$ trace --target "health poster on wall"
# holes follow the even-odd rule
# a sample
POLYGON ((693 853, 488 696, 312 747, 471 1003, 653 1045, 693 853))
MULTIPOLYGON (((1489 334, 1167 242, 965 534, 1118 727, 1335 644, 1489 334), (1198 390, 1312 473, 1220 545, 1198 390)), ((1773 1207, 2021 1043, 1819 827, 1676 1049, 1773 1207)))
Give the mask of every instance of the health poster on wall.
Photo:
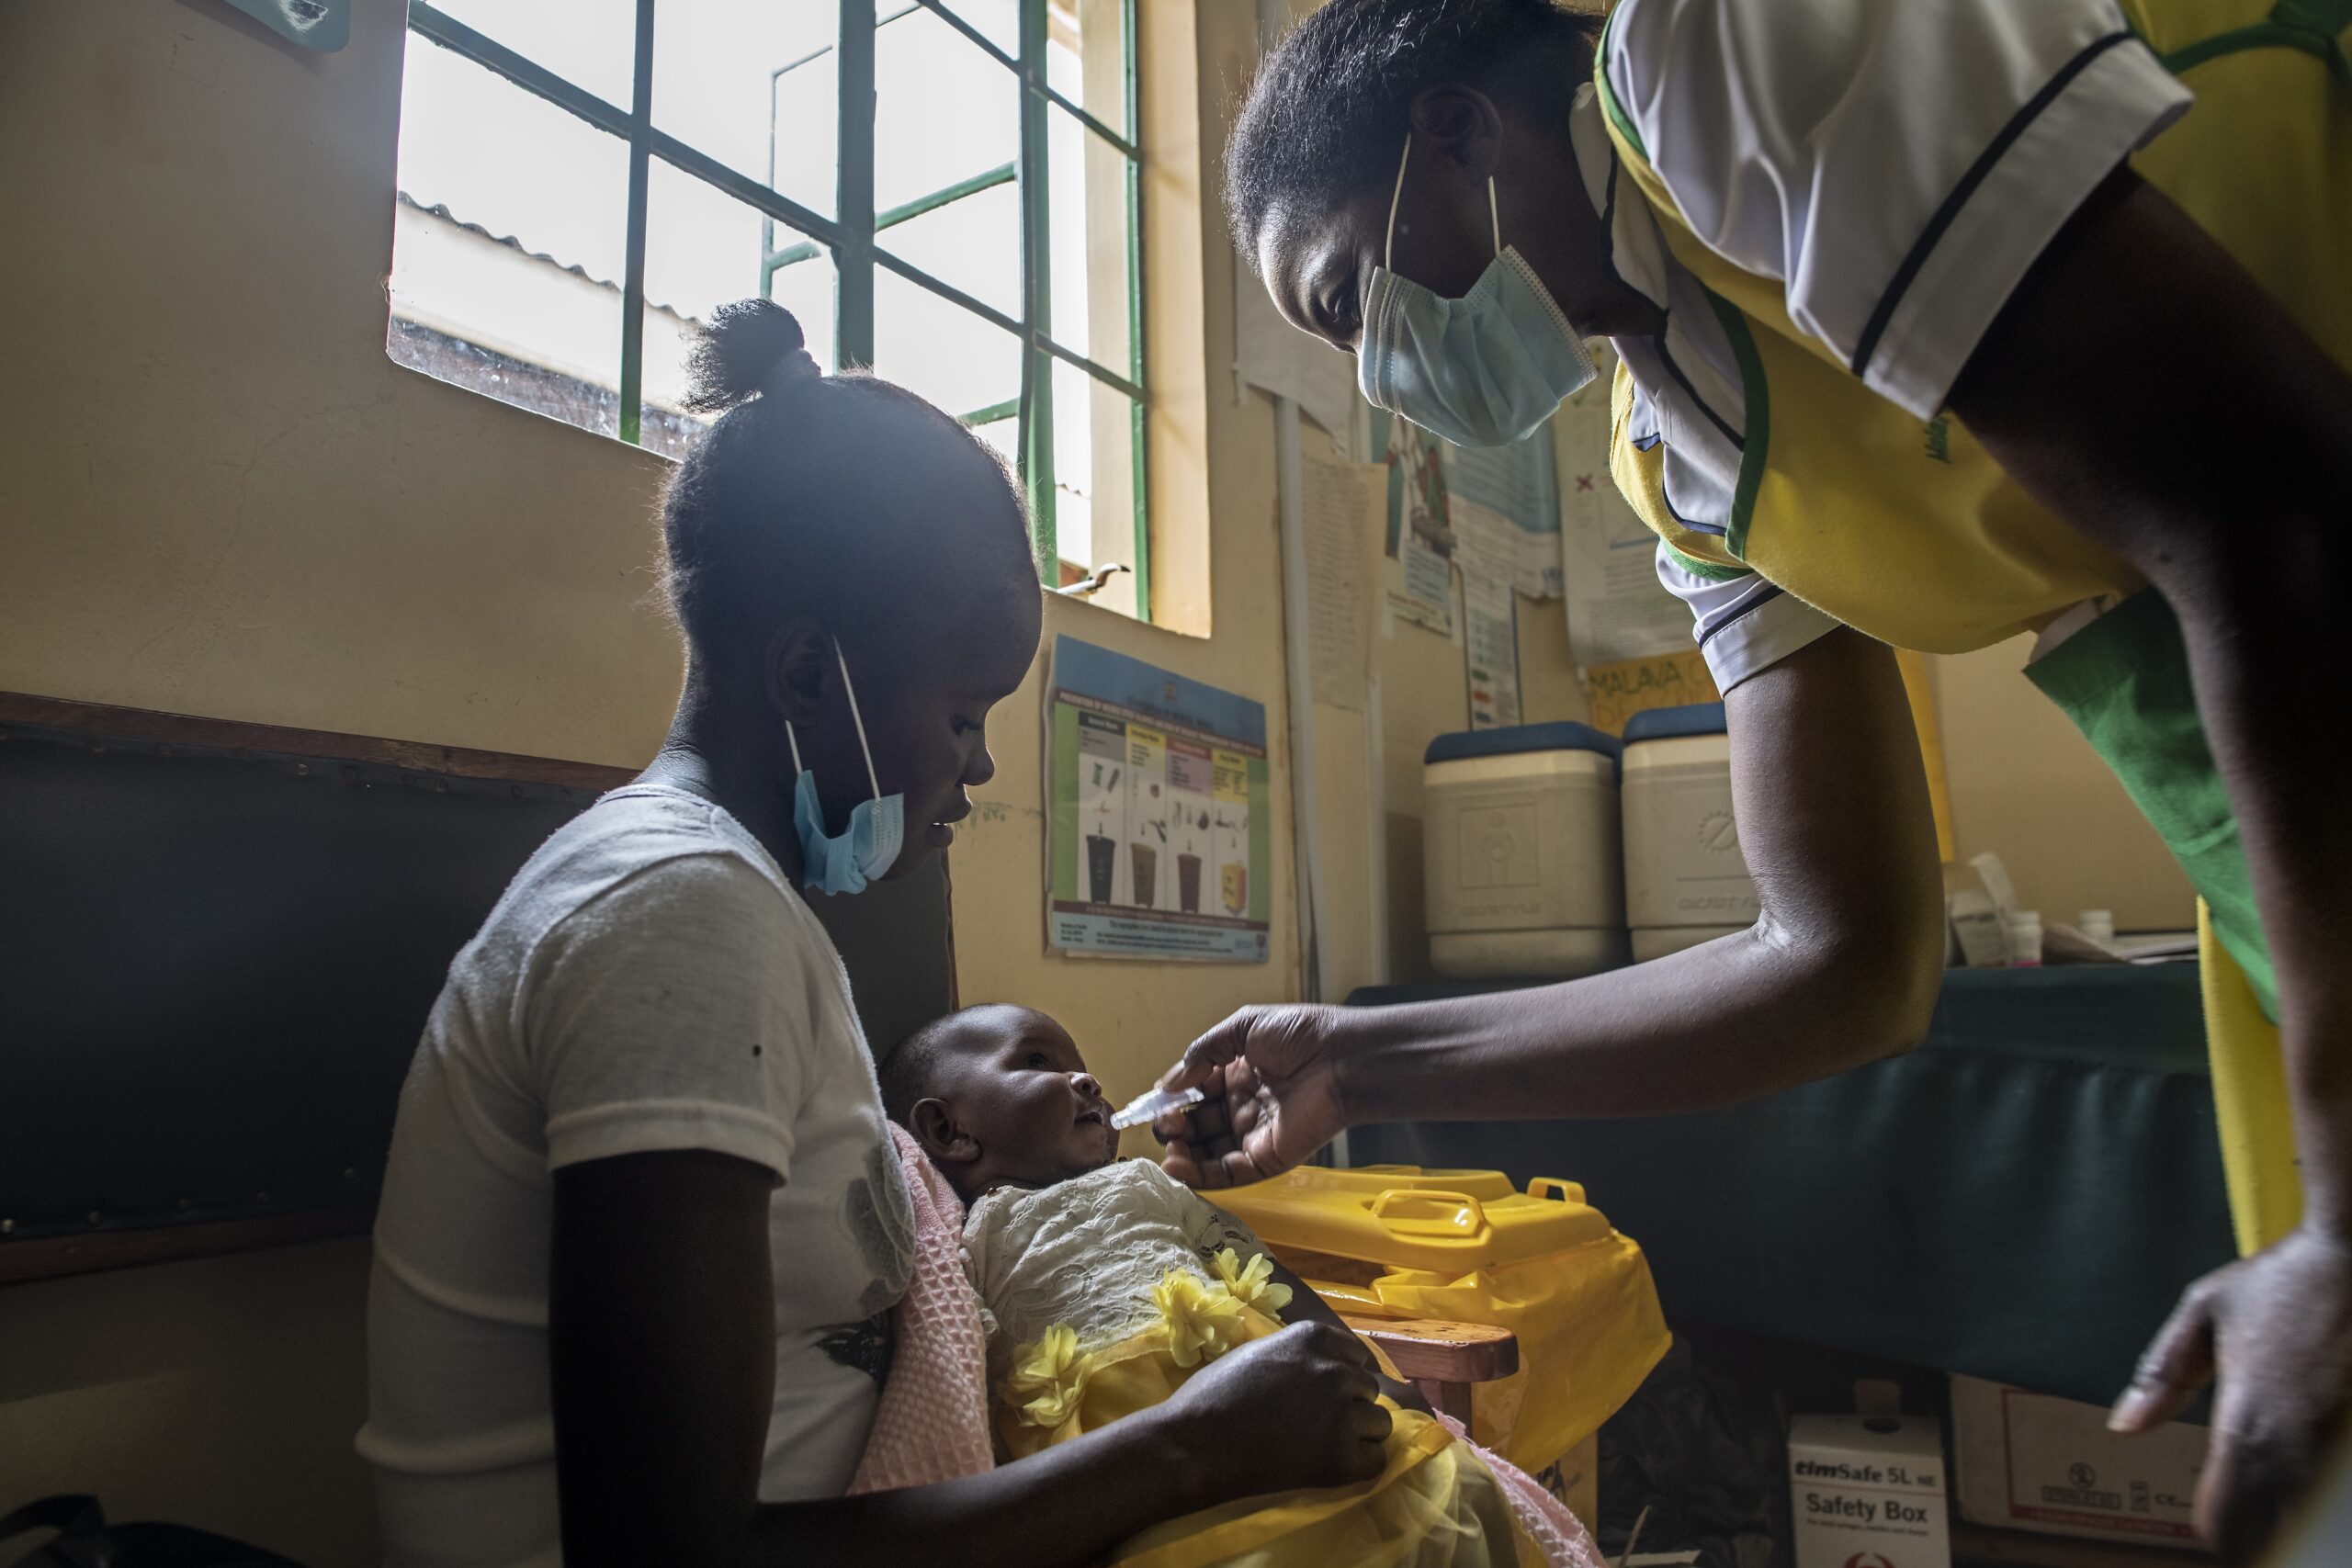
POLYGON ((1047 689, 1047 950, 1075 954, 1216 962, 1266 962, 1269 956, 1272 803, 1263 705, 1064 635, 1056 639, 1047 689))

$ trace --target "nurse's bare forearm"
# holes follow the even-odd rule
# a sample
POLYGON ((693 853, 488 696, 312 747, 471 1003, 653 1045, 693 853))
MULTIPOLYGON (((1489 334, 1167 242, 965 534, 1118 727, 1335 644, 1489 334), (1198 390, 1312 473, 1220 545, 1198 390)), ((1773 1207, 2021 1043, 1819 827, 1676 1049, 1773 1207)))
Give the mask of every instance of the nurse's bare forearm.
POLYGON ((1735 687, 1725 698, 1736 822, 1764 913, 1752 930, 1647 964, 1550 987, 1382 1010, 1343 1010, 1331 1021, 1346 1109, 1353 1121, 1656 1114, 1725 1104, 1810 1080, 1908 1048, 1924 1032, 1940 979, 1944 919, 1934 829, 1910 706, 1892 650, 1849 629, 1838 628, 1735 687))
POLYGON ((1350 1010, 1332 1021, 1344 1101, 1351 1122, 1657 1115, 1712 1108, 1769 1094, 1900 1052, 1916 1043, 1925 1016, 1916 996, 1886 983, 1894 954, 1793 942, 1761 927, 1645 964, 1554 987, 1374 1010, 1350 1010))
POLYGON ((2309 1220, 2338 1232, 2352 1231, 2352 819, 2341 808, 2342 726, 2300 700, 2337 660, 2329 634, 2343 624, 2336 558, 2352 518, 2352 382, 2229 256, 2165 197, 2127 174, 2109 182, 2051 246, 1987 334, 1953 396, 1953 407, 2007 469, 2088 536, 2132 562, 2165 597, 2180 619, 2200 717, 2233 808, 2276 975, 2309 1220))
MULTIPOLYGON (((2323 646, 2322 627, 2343 608, 2312 602, 2324 579, 2315 570, 2303 579, 2165 590, 2181 615, 2201 714, 2234 810, 2277 980, 2281 1032, 2295 1104, 2297 1147, 2308 1223, 2352 1238, 2352 818, 2343 810, 2344 740, 2335 715, 2316 713, 2293 694, 2304 689, 2303 675, 2326 671, 2339 651, 2323 646)), ((2334 524, 2339 537, 2352 522, 2350 504, 2334 524)))

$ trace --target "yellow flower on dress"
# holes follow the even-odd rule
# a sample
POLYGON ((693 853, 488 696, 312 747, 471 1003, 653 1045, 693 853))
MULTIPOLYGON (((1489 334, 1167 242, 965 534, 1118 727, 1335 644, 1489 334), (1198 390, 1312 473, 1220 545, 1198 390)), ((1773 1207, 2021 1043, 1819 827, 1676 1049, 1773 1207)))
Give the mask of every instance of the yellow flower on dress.
POLYGON ((1212 1267, 1229 1293, 1238 1302, 1269 1316, 1277 1316, 1291 1302, 1294 1292, 1289 1286, 1272 1282, 1272 1263, 1264 1254, 1254 1255, 1246 1267, 1240 1265, 1235 1248, 1226 1247, 1211 1259, 1212 1267))
POLYGON ((1170 1358, 1179 1368, 1187 1368, 1223 1353, 1239 1341, 1244 1328, 1240 1302, 1222 1284, 1205 1283, 1187 1269, 1170 1269, 1152 1291, 1152 1298, 1161 1314, 1169 1334, 1170 1358))
POLYGON ((1023 1422, 1050 1429, 1059 1427, 1077 1406, 1084 1392, 1084 1379, 1077 1350, 1077 1336, 1070 1326, 1057 1324, 1047 1328, 1040 1340, 1018 1352, 1008 1378, 1008 1389, 1018 1403, 1023 1422))

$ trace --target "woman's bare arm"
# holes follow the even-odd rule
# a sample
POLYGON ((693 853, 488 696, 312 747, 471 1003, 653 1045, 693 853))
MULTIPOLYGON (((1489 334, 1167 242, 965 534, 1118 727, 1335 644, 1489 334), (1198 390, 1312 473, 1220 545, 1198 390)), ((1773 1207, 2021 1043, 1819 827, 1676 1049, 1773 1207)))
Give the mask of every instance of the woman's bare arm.
POLYGON ((552 1391, 565 1560, 573 1568, 743 1568, 820 1563, 935 1562, 1031 1568, 1090 1562, 1143 1527, 1231 1497, 1295 1486, 1345 1483, 1378 1473, 1386 1418, 1371 1402, 1370 1358, 1351 1337, 1321 1328, 1291 1330, 1224 1357, 1162 1405, 988 1473, 918 1489, 763 1506, 757 1492, 774 1379, 775 1320, 768 1244, 772 1174, 754 1163, 708 1152, 625 1155, 558 1171, 549 1296, 552 1391))

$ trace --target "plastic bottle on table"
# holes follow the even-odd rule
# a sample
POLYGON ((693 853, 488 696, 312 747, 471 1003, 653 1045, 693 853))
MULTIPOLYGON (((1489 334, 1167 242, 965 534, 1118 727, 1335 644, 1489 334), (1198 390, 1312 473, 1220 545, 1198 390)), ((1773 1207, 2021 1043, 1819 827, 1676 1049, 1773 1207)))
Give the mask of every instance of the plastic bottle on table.
POLYGON ((2042 930, 2038 911, 2019 910, 2009 912, 2005 921, 2008 951, 2008 966, 2017 967, 2041 966, 2042 960, 2042 930))

